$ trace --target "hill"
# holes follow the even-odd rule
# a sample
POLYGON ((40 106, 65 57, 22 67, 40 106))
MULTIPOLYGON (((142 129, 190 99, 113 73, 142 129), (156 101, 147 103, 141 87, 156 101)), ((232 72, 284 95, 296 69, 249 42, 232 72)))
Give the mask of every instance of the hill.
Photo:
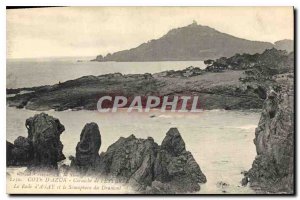
POLYGON ((195 22, 187 26, 170 30, 169 32, 160 38, 149 41, 138 46, 138 47, 127 50, 120 51, 104 56, 100 55, 92 61, 117 61, 121 62, 142 61, 174 61, 215 59, 221 57, 230 57, 237 53, 248 53, 250 54, 261 53, 266 49, 274 48, 274 44, 268 42, 252 41, 243 39, 224 33, 218 31, 210 27, 199 25, 195 22))
POLYGON ((287 50, 285 51, 290 52, 294 51, 294 41, 292 40, 287 39, 283 40, 280 40, 274 43, 275 44, 275 48, 281 50, 287 50))

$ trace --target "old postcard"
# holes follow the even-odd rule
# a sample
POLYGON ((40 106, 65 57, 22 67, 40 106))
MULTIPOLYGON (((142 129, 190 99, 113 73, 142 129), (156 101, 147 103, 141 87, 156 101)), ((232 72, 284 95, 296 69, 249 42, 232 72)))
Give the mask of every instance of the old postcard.
POLYGON ((294 194, 295 177, 294 104, 294 7, 59 7, 17 8, 11 7, 6 9, 7 21, 6 111, 6 179, 7 194, 224 194, 294 194))

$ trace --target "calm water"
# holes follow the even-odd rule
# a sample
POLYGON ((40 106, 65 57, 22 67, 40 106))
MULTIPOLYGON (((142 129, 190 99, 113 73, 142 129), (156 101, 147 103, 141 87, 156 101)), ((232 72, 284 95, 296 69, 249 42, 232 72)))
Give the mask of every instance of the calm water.
MULTIPOLYGON (((250 188, 240 186, 240 181, 243 177, 241 172, 250 168, 256 154, 253 142, 255 126, 257 126, 260 114, 253 112, 223 111, 213 110, 200 113, 185 114, 181 113, 161 113, 158 111, 152 111, 152 113, 129 113, 124 112, 114 113, 99 113, 95 111, 66 111, 62 112, 48 111, 47 113, 59 119, 66 129, 61 136, 61 140, 64 145, 63 151, 66 157, 70 155, 75 155, 75 148, 80 137, 80 133, 85 124, 89 122, 96 122, 99 126, 102 138, 102 145, 99 152, 106 151, 107 147, 114 142, 121 136, 126 137, 133 134, 141 138, 153 137, 156 142, 160 144, 169 128, 174 127, 178 128, 186 144, 187 150, 191 151, 209 181, 201 187, 201 193, 220 193, 224 190, 229 193, 254 193, 250 188), (223 189, 216 186, 219 181, 227 182, 229 186, 223 189), (154 114, 154 118, 149 117, 154 114)), ((24 110, 18 110, 14 108, 7 108, 7 140, 12 141, 20 135, 27 136, 27 131, 24 124, 26 119, 39 112, 24 110)))
MULTIPOLYGON (((202 184, 200 193, 222 193, 224 189, 228 193, 254 193, 249 187, 240 187, 240 181, 243 177, 241 171, 248 170, 251 166, 256 154, 253 142, 255 128, 258 123, 260 114, 255 112, 223 111, 214 110, 197 113, 161 113, 158 111, 152 111, 152 113, 129 113, 124 112, 112 113, 99 113, 95 111, 66 111, 62 112, 48 111, 47 113, 59 119, 66 129, 61 138, 64 148, 63 150, 66 157, 71 155, 75 155, 75 148, 80 137, 80 133, 85 124, 91 122, 95 122, 99 125, 102 138, 102 145, 100 151, 106 151, 107 147, 117 140, 121 136, 126 137, 133 134, 141 138, 153 137, 156 142, 160 144, 169 128, 174 127, 178 128, 186 144, 187 150, 191 151, 209 181, 203 185, 202 184), (217 183, 221 181, 230 185, 225 188, 218 188, 217 183), (150 119, 150 115, 155 115, 156 117, 150 119)), ((95 62, 79 62, 75 59, 69 58, 64 59, 43 59, 35 60, 29 59, 7 60, 7 88, 29 87, 49 84, 53 84, 87 75, 96 75, 119 72, 126 74, 133 73, 153 73, 172 69, 177 70, 192 66, 203 68, 204 66, 203 61, 179 62, 107 62, 103 63, 95 62)), ((23 110, 7 107, 7 140, 12 142, 19 136, 27 136, 27 131, 24 124, 26 119, 40 112, 21 109, 23 110)), ((68 159, 64 162, 69 163, 68 159)))
POLYGON ((11 59, 7 60, 7 70, 6 74, 7 84, 7 88, 11 88, 30 87, 35 86, 56 84, 56 83, 78 78, 87 75, 98 75, 119 72, 124 74, 141 73, 154 73, 169 70, 177 70, 184 69, 190 66, 205 68, 203 61, 175 61, 153 62, 88 62, 88 60, 93 58, 84 58, 85 62, 77 62, 77 58, 60 58, 58 59, 11 59))

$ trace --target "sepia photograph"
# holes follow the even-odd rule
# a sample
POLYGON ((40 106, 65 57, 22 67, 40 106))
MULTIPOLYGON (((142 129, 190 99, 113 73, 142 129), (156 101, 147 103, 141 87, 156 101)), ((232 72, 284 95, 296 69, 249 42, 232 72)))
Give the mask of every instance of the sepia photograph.
POLYGON ((167 195, 295 195, 296 174, 295 163, 296 158, 295 123, 295 80, 294 29, 295 9, 291 6, 237 7, 223 6, 205 7, 201 6, 149 7, 72 6, 60 7, 21 7, 7 6, 6 11, 6 193, 10 195, 21 194, 32 194, 167 195))

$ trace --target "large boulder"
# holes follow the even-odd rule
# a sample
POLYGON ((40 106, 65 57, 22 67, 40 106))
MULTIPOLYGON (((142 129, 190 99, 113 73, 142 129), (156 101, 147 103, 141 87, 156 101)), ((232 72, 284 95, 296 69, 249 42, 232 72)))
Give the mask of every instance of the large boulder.
POLYGON ((185 150, 185 143, 182 138, 177 128, 171 128, 167 133, 161 145, 156 158, 154 169, 154 180, 164 183, 176 193, 192 192, 201 190, 198 183, 206 183, 206 178, 199 166, 190 152, 185 150))
POLYGON ((34 116, 26 120, 25 125, 28 131, 28 139, 32 142, 34 155, 33 158, 33 162, 31 167, 36 168, 57 168, 57 162, 66 159, 62 151, 63 145, 60 140, 60 136, 65 129, 58 119, 43 113, 34 116))
POLYGON ((95 123, 90 123, 86 124, 82 131, 80 135, 80 143, 79 141, 76 147, 76 157, 72 158, 71 167, 72 167, 83 172, 85 172, 88 170, 94 170, 99 161, 99 152, 98 154, 101 144, 101 137, 98 125, 95 123))
POLYGON ((294 95, 293 80, 289 79, 285 79, 283 87, 279 93, 270 90, 265 101, 258 127, 256 129, 254 143, 256 146, 257 155, 252 165, 252 167, 246 174, 247 182, 249 179, 251 187, 256 187, 264 191, 274 193, 294 193, 294 114, 294 95))
POLYGON ((126 138, 122 137, 116 142, 110 146, 108 148, 106 152, 100 154, 100 161, 99 170, 101 174, 124 178, 132 184, 138 190, 144 189, 147 185, 151 185, 154 176, 153 169, 155 158, 157 151, 158 146, 152 138, 144 139, 138 139, 133 135, 126 138))
POLYGON ((14 144, 7 142, 7 166, 26 166, 30 169, 57 169, 57 163, 60 161, 66 159, 62 151, 63 145, 60 140, 60 135, 65 129, 58 119, 55 118, 44 113, 40 113, 31 118, 27 119, 25 125, 28 131, 28 136, 27 138, 20 136, 14 141, 14 144))

